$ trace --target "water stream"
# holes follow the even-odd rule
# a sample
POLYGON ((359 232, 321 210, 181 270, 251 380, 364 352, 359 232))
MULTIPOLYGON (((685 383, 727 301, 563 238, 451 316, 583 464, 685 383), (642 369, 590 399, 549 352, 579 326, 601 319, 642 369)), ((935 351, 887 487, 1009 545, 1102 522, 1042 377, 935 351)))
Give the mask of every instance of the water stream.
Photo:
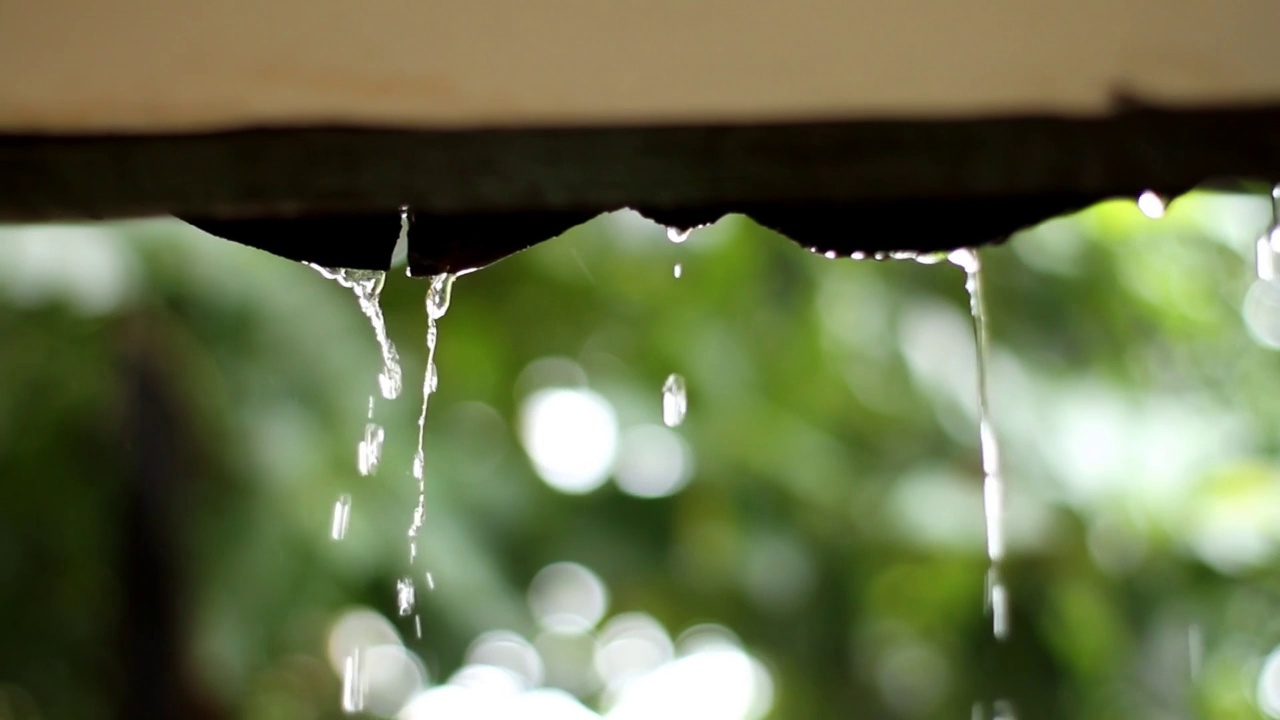
MULTIPOLYGON (((456 277, 452 274, 440 274, 430 277, 425 302, 427 318, 426 342, 427 358, 424 374, 422 406, 418 421, 417 447, 412 464, 412 474, 418 484, 418 497, 408 531, 410 565, 414 564, 418 554, 418 535, 425 522, 426 505, 425 496, 425 429, 430 397, 437 389, 439 380, 435 360, 438 335, 438 322, 446 313, 449 307, 453 283, 456 277)), ((405 576, 398 581, 397 596, 400 615, 407 616, 415 612, 416 584, 412 576, 405 576)), ((430 572, 425 572, 423 578, 429 590, 435 585, 430 572)), ((421 636, 420 618, 415 615, 415 627, 417 635, 421 636)))
MULTIPOLYGON (((306 264, 325 277, 352 291, 362 312, 369 320, 378 344, 383 363, 377 378, 381 395, 388 400, 398 396, 402 388, 402 373, 397 350, 389 338, 379 298, 387 276, 385 271, 352 269, 334 269, 308 263, 306 264)), ((367 421, 363 437, 357 447, 357 468, 361 476, 369 476, 376 473, 385 436, 384 427, 374 422, 375 397, 371 394, 368 401, 367 421)), ((350 521, 352 496, 345 492, 335 501, 331 521, 331 538, 336 541, 345 539, 350 521)))

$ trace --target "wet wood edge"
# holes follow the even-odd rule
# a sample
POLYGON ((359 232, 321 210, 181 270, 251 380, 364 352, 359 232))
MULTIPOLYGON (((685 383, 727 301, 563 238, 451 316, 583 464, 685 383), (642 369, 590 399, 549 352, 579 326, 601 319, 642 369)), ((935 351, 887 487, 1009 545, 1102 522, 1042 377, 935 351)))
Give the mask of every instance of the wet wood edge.
MULTIPOLYGON (((163 215, 275 223, 293 218, 378 217, 379 227, 403 205, 413 207, 418 232, 411 235, 411 257, 417 270, 461 269, 493 261, 602 212, 629 206, 669 224, 694 225, 739 211, 805 245, 842 254, 898 249, 930 250, 991 241, 1029 224, 1103 198, 1154 189, 1175 194, 1217 177, 1280 179, 1280 105, 1250 107, 1173 110, 1136 107, 1102 118, 1007 117, 963 120, 920 120, 688 126, 427 130, 322 127, 261 128, 188 135, 0 135, 0 221, 72 220, 163 215)), ((355 233, 322 237, 288 232, 272 252, 307 255, 323 244, 326 258, 370 267, 383 263, 384 244, 355 233)))

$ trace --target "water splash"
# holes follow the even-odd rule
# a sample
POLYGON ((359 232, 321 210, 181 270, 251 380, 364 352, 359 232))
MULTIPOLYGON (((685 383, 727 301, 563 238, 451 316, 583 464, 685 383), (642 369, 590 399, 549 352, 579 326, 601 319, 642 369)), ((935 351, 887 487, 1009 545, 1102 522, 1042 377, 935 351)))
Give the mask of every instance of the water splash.
POLYGON ((384 398, 391 399, 397 398, 402 388, 402 373, 397 350, 388 337, 384 315, 380 303, 380 295, 385 282, 386 272, 374 270, 328 268, 308 262, 307 265, 326 277, 353 291, 361 310, 370 321, 382 355, 383 368, 378 378, 380 390, 384 398))
POLYGON ((332 515, 331 526, 331 538, 334 540, 341 540, 345 538, 349 524, 352 499, 350 494, 342 494, 335 502, 332 515))
POLYGON ((358 713, 364 711, 367 681, 362 666, 360 649, 356 648, 344 661, 342 696, 342 707, 344 712, 348 714, 358 713))
POLYGON ((685 380, 680 374, 672 373, 666 379, 662 387, 663 401, 663 422, 668 427, 676 427, 682 423, 687 413, 687 393, 685 380))

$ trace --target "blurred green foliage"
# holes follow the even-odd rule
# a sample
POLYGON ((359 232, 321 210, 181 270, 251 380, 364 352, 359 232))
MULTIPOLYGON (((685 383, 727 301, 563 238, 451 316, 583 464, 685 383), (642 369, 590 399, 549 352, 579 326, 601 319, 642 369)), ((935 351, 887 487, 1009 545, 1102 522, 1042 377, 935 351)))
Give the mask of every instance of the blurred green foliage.
POLYGON ((183 662, 215 716, 257 718, 338 717, 341 681, 325 656, 328 627, 349 606, 367 606, 391 617, 436 684, 450 676, 477 635, 502 627, 532 638, 538 630, 524 595, 532 577, 553 561, 581 562, 606 582, 611 613, 644 611, 673 632, 707 621, 730 627, 773 676, 772 718, 968 718, 973 704, 1007 696, 1023 718, 1254 718, 1262 662, 1280 642, 1280 474, 1280 360, 1251 337, 1240 308, 1252 280, 1253 242, 1268 224, 1262 199, 1192 193, 1155 221, 1120 200, 1044 224, 982 254, 991 316, 991 387, 1009 487, 1011 641, 996 645, 983 607, 984 555, 972 340, 961 271, 953 266, 823 259, 735 216, 673 245, 660 228, 619 212, 457 281, 452 309, 440 324, 439 383, 427 424, 427 518, 418 567, 432 570, 436 589, 418 588, 423 638, 395 613, 395 579, 407 571, 406 533, 417 491, 410 474, 425 352, 424 284, 392 272, 382 298, 404 364, 406 392, 375 407, 388 436, 379 474, 360 478, 354 460, 380 361, 372 335, 351 294, 307 268, 202 235, 173 221, 0 229, 0 450, 0 718, 112 717, 130 677, 118 625, 126 600, 121 519, 130 483, 127 358, 143 351, 160 366, 179 401, 188 460, 172 515, 184 649, 183 662), (661 424, 661 384, 674 371, 688 379, 689 417, 678 429, 695 462, 691 482, 671 498, 637 499, 609 484, 584 495, 562 495, 538 478, 519 440, 520 409, 532 388, 524 369, 544 357, 571 360, 613 408, 620 428, 661 424), (354 497, 348 535, 329 540, 330 508, 342 492, 354 497))

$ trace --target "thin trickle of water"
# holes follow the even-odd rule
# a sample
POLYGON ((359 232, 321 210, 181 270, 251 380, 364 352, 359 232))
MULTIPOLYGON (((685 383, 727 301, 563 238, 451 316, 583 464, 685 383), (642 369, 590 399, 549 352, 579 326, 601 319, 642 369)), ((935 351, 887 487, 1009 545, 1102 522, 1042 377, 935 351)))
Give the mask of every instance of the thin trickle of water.
POLYGON ((331 538, 334 540, 341 540, 345 538, 349 524, 352 498, 350 494, 342 494, 335 502, 332 515, 331 526, 331 538))
MULTIPOLYGON (((418 496, 408 530, 410 565, 415 562, 418 554, 417 537, 425 522, 425 455, 424 446, 426 421, 430 397, 438 388, 438 374, 434 359, 438 338, 438 322, 446 313, 450 305, 452 288, 455 276, 451 274, 440 274, 430 277, 425 302, 428 324, 426 334, 427 356, 423 385, 423 401, 418 423, 417 447, 412 461, 412 474, 418 484, 418 496)), ((407 576, 397 581, 397 596, 400 615, 406 616, 414 612, 416 591, 413 579, 407 576)), ((421 637, 420 616, 414 615, 416 636, 421 637)), ((428 589, 435 589, 429 572, 426 576, 428 589)))
POLYGON ((342 698, 342 707, 345 713, 350 714, 358 713, 364 711, 366 680, 362 666, 360 650, 356 649, 345 659, 344 664, 342 698))
POLYGON ((987 605, 992 618, 992 632, 997 641, 1006 641, 1011 631, 1011 614, 1009 593, 1003 579, 1001 565, 1005 555, 1005 488, 1000 468, 999 444, 992 421, 988 387, 989 349, 981 263, 976 250, 960 249, 949 254, 948 260, 966 272, 965 288, 969 296, 975 341, 980 451, 983 474, 983 498, 987 552, 990 564, 987 579, 987 605))
POLYGON ((662 392, 663 420, 664 424, 669 427, 679 426, 683 421, 687 412, 687 394, 685 380, 680 374, 672 373, 666 379, 663 385, 662 392))
POLYGON ((416 603, 416 591, 412 578, 406 576, 398 579, 396 588, 397 594, 397 606, 399 615, 403 617, 413 613, 416 603))
POLYGON ((352 290, 356 297, 361 310, 370 321, 382 355, 383 368, 378 378, 382 396, 388 399, 395 399, 402 390, 402 374, 398 353, 388 336, 385 320, 380 304, 380 295, 385 282, 385 272, 374 270, 326 268, 312 263, 307 264, 325 277, 331 279, 352 290))
POLYGON ((1004 516, 1004 485, 1000 470, 998 443, 991 417, 988 387, 988 342, 980 260, 976 252, 969 249, 960 249, 951 253, 947 258, 966 272, 965 286, 970 299, 970 307, 974 330, 977 361, 977 383, 980 449, 984 476, 983 491, 988 556, 992 563, 1000 563, 1005 553, 1004 516))
POLYGON ((418 422, 418 442, 412 465, 412 475, 418 482, 418 503, 414 511, 408 534, 410 538, 410 561, 415 560, 417 555, 416 538, 425 520, 425 456, 424 449, 425 427, 430 397, 438 387, 438 374, 434 360, 438 338, 438 322, 447 312, 451 299, 452 286, 455 278, 453 274, 440 274, 431 277, 425 301, 428 325, 426 334, 427 356, 423 387, 423 403, 418 422))

